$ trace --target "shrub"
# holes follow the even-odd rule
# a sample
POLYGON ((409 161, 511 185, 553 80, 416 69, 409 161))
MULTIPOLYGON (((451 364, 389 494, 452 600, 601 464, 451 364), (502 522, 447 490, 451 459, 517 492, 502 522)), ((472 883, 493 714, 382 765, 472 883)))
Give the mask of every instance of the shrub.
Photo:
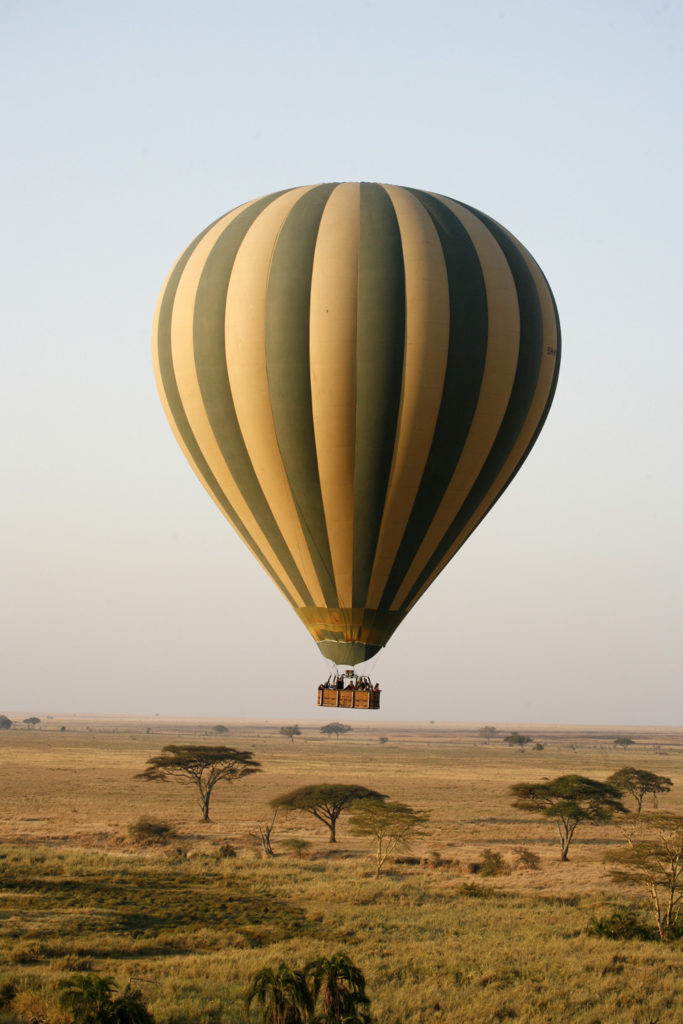
POLYGON ((480 871, 481 876, 495 876, 505 874, 509 874, 510 868, 501 854, 487 848, 483 850, 480 871))
POLYGON ((653 940, 658 937, 655 929, 645 924, 638 913, 632 908, 619 908, 609 916, 599 918, 593 917, 587 928, 587 933, 593 936, 618 940, 628 940, 632 939, 653 940))
POLYGON ((225 859, 232 859, 237 857, 237 851, 233 844, 226 840, 224 840, 215 847, 215 853, 218 859, 224 860, 225 859))
POLYGON ((17 991, 16 984, 12 981, 7 981, 0 985, 0 1010, 4 1010, 10 1007, 13 1001, 17 991))
POLYGON ((133 841, 143 845, 160 845, 177 837, 176 831, 170 824, 154 818, 144 816, 139 818, 137 822, 129 826, 129 834, 133 841))
POLYGON ((467 897, 481 899, 487 899, 495 896, 494 892, 490 889, 473 882, 471 883, 464 883, 460 888, 461 894, 467 897))
POLYGON ((300 838, 288 838, 282 842, 282 846, 286 848, 290 853, 295 854, 300 860, 302 857, 304 852, 307 851, 310 846, 310 842, 300 838))
POLYGON ((515 867, 530 870, 539 870, 541 865, 541 859, 539 855, 533 851, 523 847, 514 847, 514 853, 516 857, 515 867))

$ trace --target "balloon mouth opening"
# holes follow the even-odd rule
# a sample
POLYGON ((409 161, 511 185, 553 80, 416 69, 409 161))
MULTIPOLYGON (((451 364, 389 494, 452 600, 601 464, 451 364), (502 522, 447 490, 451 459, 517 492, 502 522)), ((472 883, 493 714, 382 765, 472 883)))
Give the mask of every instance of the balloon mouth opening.
POLYGON ((350 641, 336 641, 327 639, 318 642, 318 647, 323 657, 337 665, 351 668, 368 661, 375 657, 384 645, 350 641))

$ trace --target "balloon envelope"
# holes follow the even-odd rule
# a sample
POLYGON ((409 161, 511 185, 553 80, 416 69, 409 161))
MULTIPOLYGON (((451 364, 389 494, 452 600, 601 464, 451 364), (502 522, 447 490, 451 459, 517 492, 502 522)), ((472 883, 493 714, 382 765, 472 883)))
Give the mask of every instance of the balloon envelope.
POLYGON ((306 625, 325 657, 352 666, 376 653, 497 500, 532 448, 552 402, 559 367, 560 331, 555 303, 545 277, 526 249, 502 226, 478 210, 440 195, 392 185, 341 183, 293 188, 246 203, 213 223, 188 246, 169 275, 159 299, 154 326, 155 371, 162 402, 178 442, 200 480, 306 625))

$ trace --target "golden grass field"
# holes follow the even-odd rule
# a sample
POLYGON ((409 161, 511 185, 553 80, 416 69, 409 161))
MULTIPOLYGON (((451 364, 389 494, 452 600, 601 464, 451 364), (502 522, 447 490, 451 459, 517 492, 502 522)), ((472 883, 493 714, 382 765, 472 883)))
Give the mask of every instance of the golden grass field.
POLYGON ((281 722, 231 722, 225 737, 210 731, 217 722, 56 717, 31 730, 21 727, 0 733, 0 985, 12 980, 19 988, 11 1009, 22 1019, 66 1020, 58 1007, 58 983, 73 970, 93 969, 138 986, 160 1024, 246 1023, 241 997, 253 972, 283 960, 296 967, 317 956, 343 950, 364 970, 377 1024, 451 1024, 502 1021, 643 1024, 683 1021, 681 954, 678 944, 597 939, 585 932, 590 918, 639 901, 639 893, 615 889, 601 860, 606 849, 625 841, 618 825, 579 827, 566 864, 560 864, 553 824, 512 807, 508 786, 574 772, 601 779, 627 764, 671 777, 675 788, 660 800, 660 808, 683 814, 683 731, 515 726, 546 746, 542 751, 511 751, 498 738, 485 745, 474 728, 359 724, 339 740, 322 738, 318 728, 332 717, 300 724, 303 734, 292 742, 278 735, 281 722), (376 881, 367 841, 352 837, 341 815, 336 846, 328 843, 326 829, 308 815, 279 816, 272 836, 275 857, 263 859, 251 833, 271 820, 270 798, 311 782, 358 782, 430 813, 429 825, 411 852, 425 861, 416 865, 394 864, 376 881), (194 788, 133 778, 166 743, 221 743, 253 751, 264 771, 233 785, 218 784, 211 802, 211 824, 202 823, 194 788), (500 852, 512 866, 520 845, 540 855, 541 870, 519 869, 489 879, 467 874, 486 848, 500 852), (179 835, 168 848, 143 848, 131 841, 127 828, 145 814, 173 824, 179 835), (304 860, 286 853, 284 839, 305 838, 311 845, 304 860), (629 735, 637 742, 626 752, 612 746, 616 735, 629 735), (238 857, 222 859, 219 845, 229 839, 238 857))

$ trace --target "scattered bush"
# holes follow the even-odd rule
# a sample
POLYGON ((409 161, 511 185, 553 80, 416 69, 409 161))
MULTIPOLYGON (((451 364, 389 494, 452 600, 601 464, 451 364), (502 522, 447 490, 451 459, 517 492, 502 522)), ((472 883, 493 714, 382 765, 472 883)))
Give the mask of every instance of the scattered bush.
POLYGON ((161 845, 177 837, 177 832, 171 825, 155 818, 143 816, 135 823, 130 825, 128 831, 132 840, 143 845, 161 845))
POLYGON ((488 899, 495 895, 492 889, 474 883, 464 883, 460 888, 461 894, 469 898, 484 899, 488 899))
POLYGON ((226 840, 224 840, 215 847, 215 853, 218 859, 224 860, 227 859, 233 859, 237 857, 237 851, 233 844, 226 840))
POLYGON ((291 853, 296 855, 300 860, 304 853, 308 850, 311 845, 309 841, 299 838, 290 838, 284 840, 281 845, 291 853))
POLYGON ((593 936, 618 940, 628 940, 632 939, 653 940, 658 937, 656 930, 643 922, 638 912, 632 908, 619 908, 609 916, 599 918, 593 917, 587 928, 587 933, 593 936))
POLYGON ((485 848, 482 854, 482 861, 479 873, 483 876, 496 876, 510 873, 510 868, 500 852, 485 848))
POLYGON ((515 847, 513 851, 516 857, 515 864, 516 868, 531 870, 539 870, 541 865, 541 859, 539 855, 533 851, 523 847, 515 847))
POLYGON ((15 997, 17 990, 16 984, 12 981, 7 981, 0 985, 0 1010, 4 1010, 10 1007, 15 997))

